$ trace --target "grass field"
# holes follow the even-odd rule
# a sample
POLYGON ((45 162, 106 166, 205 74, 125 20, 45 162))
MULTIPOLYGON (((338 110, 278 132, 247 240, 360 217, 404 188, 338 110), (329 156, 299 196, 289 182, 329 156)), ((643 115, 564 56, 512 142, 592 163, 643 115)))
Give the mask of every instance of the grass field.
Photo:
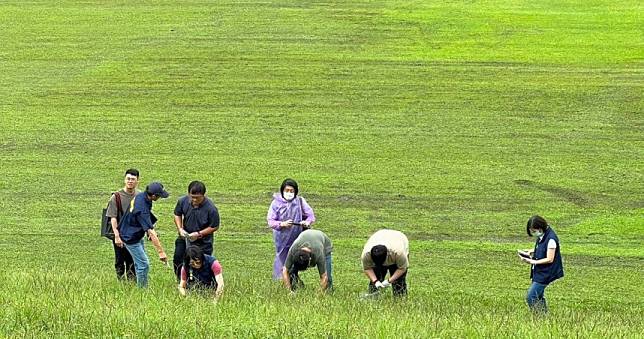
MULTIPOLYGON (((0 5, 0 205, 0 281, 0 337, 410 337, 557 337, 636 338, 644 333, 644 35, 640 1, 338 1, 269 1, 263 2, 199 1, 3 1, 0 5), (132 166, 142 171, 142 185, 161 179, 173 196, 154 205, 162 242, 170 256, 173 250, 172 208, 191 180, 204 180, 222 218, 214 249, 224 268, 226 296, 217 306, 201 296, 180 299, 170 270, 153 261, 148 291, 115 281, 111 243, 99 237, 100 213, 112 191, 121 187, 123 171, 132 166), (319 218, 316 225, 333 239, 335 295, 323 297, 310 287, 293 298, 269 279, 274 249, 264 221, 271 196, 285 177, 294 177, 319 218), (358 301, 367 284, 358 262, 362 246, 373 230, 390 227, 405 232, 411 240, 410 296, 405 300, 358 301), (530 269, 516 259, 515 250, 532 246, 524 225, 532 214, 540 214, 550 221, 560 237, 566 276, 545 290, 551 313, 545 318, 533 319, 524 302, 530 269)), ((309 287, 315 285, 315 272, 303 275, 309 287)), ((157 258, 148 242, 150 258, 157 258)))

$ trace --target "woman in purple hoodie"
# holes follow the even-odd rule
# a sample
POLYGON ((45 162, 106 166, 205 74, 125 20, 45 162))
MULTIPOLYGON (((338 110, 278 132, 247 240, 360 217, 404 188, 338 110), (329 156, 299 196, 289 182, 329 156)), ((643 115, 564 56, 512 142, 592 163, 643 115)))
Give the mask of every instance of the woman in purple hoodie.
POLYGON ((313 210, 304 198, 298 196, 298 185, 294 179, 285 179, 280 187, 280 192, 273 195, 273 200, 268 210, 267 217, 268 226, 273 229, 273 237, 276 250, 276 254, 273 269, 273 280, 280 280, 282 276, 282 268, 286 260, 289 249, 295 240, 303 230, 308 229, 316 220, 313 210))

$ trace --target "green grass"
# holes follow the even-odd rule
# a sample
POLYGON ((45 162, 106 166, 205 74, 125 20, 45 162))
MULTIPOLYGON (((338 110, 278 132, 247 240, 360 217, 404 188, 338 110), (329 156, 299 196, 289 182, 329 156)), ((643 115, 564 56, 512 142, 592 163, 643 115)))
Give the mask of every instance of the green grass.
MULTIPOLYGON (((233 337, 331 336, 336 337, 639 337, 644 329, 644 171, 643 61, 642 5, 635 1, 498 2, 414 1, 290 2, 168 1, 4 2, 0 6, 0 160, 0 260, 5 267, 0 276, 5 285, 0 296, 0 336, 233 337), (122 185, 122 172, 131 166, 142 170, 142 184, 161 179, 173 196, 155 205, 163 245, 173 253, 172 211, 176 199, 193 179, 203 180, 221 213, 222 225, 216 241, 216 253, 224 266, 227 295, 217 306, 200 297, 179 298, 170 272, 155 261, 151 274, 151 289, 143 292, 113 279, 111 246, 98 236, 99 214, 111 192, 122 185), (270 280, 272 241, 264 225, 270 197, 285 177, 294 177, 319 218, 315 227, 327 232, 335 244, 335 295, 322 298, 311 288, 292 299, 270 280), (410 297, 405 302, 357 300, 367 287, 359 265, 360 251, 369 234, 382 227, 405 231, 411 241, 410 297), (551 311, 547 319, 532 319, 523 301, 529 282, 528 267, 517 262, 514 250, 531 246, 524 224, 533 213, 547 217, 561 238, 566 277, 546 289, 551 311)), ((315 273, 306 272, 306 285, 315 286, 315 273)))

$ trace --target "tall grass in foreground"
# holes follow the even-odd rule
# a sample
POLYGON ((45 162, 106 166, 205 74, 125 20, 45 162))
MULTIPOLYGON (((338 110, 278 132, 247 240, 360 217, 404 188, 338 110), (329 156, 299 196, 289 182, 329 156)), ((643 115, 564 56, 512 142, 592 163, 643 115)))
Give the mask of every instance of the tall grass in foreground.
MULTIPOLYGON (((215 305, 210 295, 193 294, 184 299, 178 295, 171 270, 155 262, 153 266, 150 289, 138 290, 133 283, 116 281, 108 265, 89 264, 73 268, 68 263, 54 262, 39 268, 21 268, 11 272, 4 270, 0 276, 6 285, 0 297, 2 304, 0 333, 10 336, 65 337, 71 336, 148 337, 294 337, 389 337, 393 335, 412 338, 425 337, 597 337, 637 337, 643 329, 641 295, 629 300, 610 298, 599 295, 596 303, 584 296, 584 290, 574 291, 575 274, 591 280, 593 274, 570 271, 570 279, 556 283, 546 291, 551 310, 547 317, 534 317, 526 308, 523 298, 528 282, 522 270, 494 265, 493 260, 486 260, 478 267, 479 273, 465 278, 459 276, 457 268, 432 270, 432 262, 421 258, 416 259, 409 275, 410 296, 402 300, 395 299, 387 293, 375 300, 364 300, 359 297, 366 290, 366 281, 354 267, 355 261, 342 255, 345 251, 338 251, 335 270, 336 293, 326 296, 318 294, 316 272, 303 273, 307 288, 292 297, 278 284, 269 280, 267 270, 241 267, 240 251, 235 250, 224 258, 225 298, 215 305)), ((466 262, 482 255, 467 256, 466 262)))
POLYGON ((0 246, 0 336, 13 337, 411 337, 550 337, 641 338, 644 331, 644 237, 643 118, 641 1, 260 1, 6 1, 0 2, 0 246), (142 171, 142 184, 161 179, 173 197, 154 206, 166 252, 172 254, 174 201, 192 180, 203 180, 221 213, 222 225, 214 248, 224 267, 227 295, 217 306, 204 297, 179 298, 171 273, 154 261, 148 292, 113 280, 110 245, 98 236, 98 216, 111 191, 121 187, 123 170, 134 166, 142 171), (285 177, 295 177, 320 221, 314 226, 327 232, 335 244, 335 295, 323 297, 315 293, 315 272, 306 272, 307 289, 292 299, 269 278, 273 245, 264 221, 271 194, 285 177), (411 240, 410 296, 405 300, 358 300, 367 287, 357 259, 368 235, 381 227, 403 230, 411 240), (561 240, 566 277, 546 289, 551 312, 545 319, 534 319, 522 301, 529 282, 527 265, 518 263, 514 250, 532 245, 523 230, 527 217, 541 213, 554 225, 561 240))

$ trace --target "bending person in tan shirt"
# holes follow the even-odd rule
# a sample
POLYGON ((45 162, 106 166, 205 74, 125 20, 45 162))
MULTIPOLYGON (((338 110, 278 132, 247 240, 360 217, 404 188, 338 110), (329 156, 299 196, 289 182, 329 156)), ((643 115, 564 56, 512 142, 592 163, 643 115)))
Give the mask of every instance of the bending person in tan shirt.
POLYGON ((406 275, 408 270, 409 244, 407 237, 399 231, 383 229, 373 234, 368 240, 363 250, 361 258, 364 272, 370 281, 369 288, 369 293, 373 293, 381 289, 392 286, 394 296, 403 296, 407 295, 406 275), (385 279, 387 272, 389 272, 389 279, 385 279))

